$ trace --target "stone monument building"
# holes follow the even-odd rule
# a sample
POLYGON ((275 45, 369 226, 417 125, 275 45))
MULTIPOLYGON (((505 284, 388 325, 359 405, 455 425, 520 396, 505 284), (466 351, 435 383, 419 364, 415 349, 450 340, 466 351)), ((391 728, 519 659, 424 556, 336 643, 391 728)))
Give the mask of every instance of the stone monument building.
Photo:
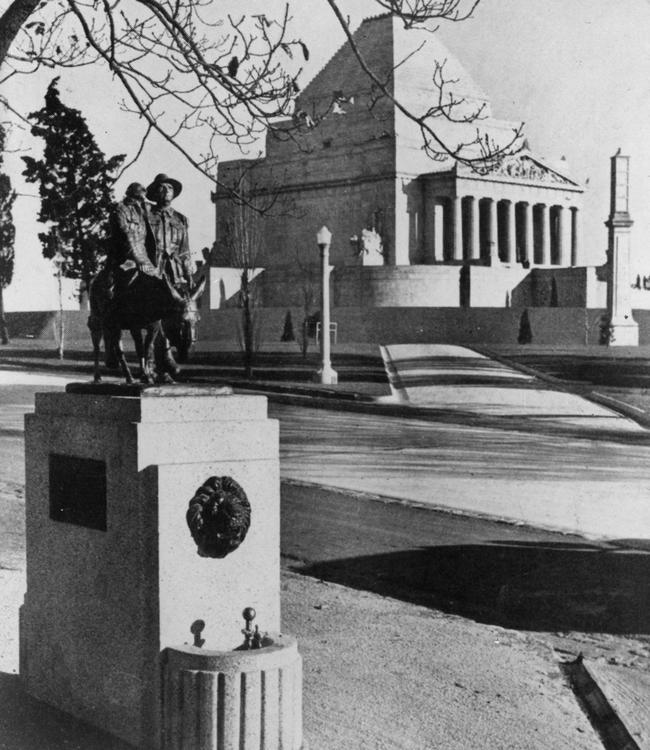
MULTIPOLYGON (((489 98, 434 33, 404 28, 396 18, 386 15, 365 19, 353 35, 360 54, 387 88, 389 96, 377 90, 347 43, 341 47, 297 97, 293 118, 267 134, 264 157, 223 162, 219 168, 219 187, 212 195, 216 213, 216 241, 210 257, 208 309, 203 317, 201 337, 232 341, 240 326, 238 308, 242 258, 227 254, 227 240, 232 224, 257 225, 258 242, 246 260, 258 304, 259 341, 278 342, 290 312, 296 326, 318 314, 319 279, 316 231, 325 225, 333 234, 329 251, 332 318, 340 342, 517 342, 523 310, 531 317, 535 343, 598 343, 603 316, 607 316, 609 264, 587 265, 581 234, 583 187, 570 175, 565 158, 552 162, 537 155, 525 139, 516 144, 520 147, 489 169, 476 170, 447 155, 424 150, 422 130, 399 109, 398 101, 420 116, 432 105, 454 101, 452 110, 432 121, 432 128, 446 144, 473 143, 478 132, 498 146, 511 142, 518 124, 494 117, 489 98), (232 203, 228 185, 245 191, 253 203, 274 206, 264 217, 232 203)), ((643 343, 650 320, 650 278, 627 279, 631 270, 620 267, 616 286, 633 307, 643 343)))
MULTIPOLYGON (((293 123, 301 125, 293 137, 267 136, 265 157, 258 160, 245 159, 221 163, 218 174, 221 184, 243 184, 258 202, 275 201, 273 212, 263 220, 263 242, 256 261, 265 306, 298 304, 300 269, 317 261, 314 235, 319 226, 326 225, 334 232, 330 252, 334 305, 442 306, 455 307, 463 303, 460 267, 469 266, 473 279, 471 305, 500 307, 532 267, 569 267, 581 264, 580 223, 582 187, 567 175, 566 163, 548 165, 524 144, 521 150, 484 175, 450 158, 434 157, 424 151, 421 131, 385 96, 379 96, 368 76, 363 72, 349 44, 339 50, 297 98, 293 123), (375 233, 380 242, 362 242, 363 231, 375 233)), ((474 139, 477 127, 501 145, 511 140, 516 124, 493 118, 488 96, 480 90, 460 64, 429 31, 405 30, 401 22, 387 14, 365 20, 353 36, 362 55, 399 101, 418 114, 435 102, 439 93, 431 79, 435 61, 446 61, 437 74, 455 82, 453 122, 441 116, 434 121, 436 131, 450 144, 474 139), (458 123, 466 114, 479 111, 477 122, 458 123)), ((224 228, 236 210, 223 189, 212 195, 216 205, 217 249, 224 228)), ((213 264, 231 265, 217 253, 213 264)))

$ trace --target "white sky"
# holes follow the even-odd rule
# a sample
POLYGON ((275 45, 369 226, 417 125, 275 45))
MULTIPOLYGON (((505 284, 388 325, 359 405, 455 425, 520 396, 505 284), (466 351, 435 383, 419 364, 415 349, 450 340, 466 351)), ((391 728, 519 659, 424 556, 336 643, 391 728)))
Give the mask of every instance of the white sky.
MULTIPOLYGON (((572 176, 581 182, 589 179, 583 222, 585 249, 590 263, 604 263, 606 232, 604 225, 609 207, 609 158, 619 147, 631 157, 631 214, 635 222, 632 239, 635 272, 650 275, 650 150, 647 133, 650 111, 650 4, 645 0, 627 0, 618 4, 607 0, 482 0, 472 19, 458 24, 444 24, 438 33, 491 99, 494 117, 524 121, 532 150, 550 161, 566 155, 572 176)), ((9 146, 24 150, 6 156, 5 167, 20 195, 13 211, 17 227, 16 270, 13 283, 5 292, 6 310, 50 309, 56 307, 56 291, 49 262, 42 260, 38 232, 36 186, 23 183, 20 153, 38 153, 39 143, 26 132, 15 131, 9 146)), ((121 91, 102 70, 62 71, 60 86, 62 101, 81 110, 100 146, 108 156, 126 151, 130 159, 137 148, 142 127, 137 119, 120 111, 121 91)), ((210 197, 212 184, 163 141, 152 139, 142 156, 117 185, 117 198, 131 180, 148 183, 161 170, 183 181, 184 189, 174 206, 189 217, 191 245, 196 254, 214 241, 214 215, 210 197)), ((312 54, 302 79, 304 85, 342 44, 344 38, 325 0, 297 0, 292 4, 293 36, 303 38, 312 54)), ((22 78, 3 87, 3 94, 25 113, 41 108, 46 87, 57 72, 51 72, 22 78)), ((276 0, 222 0, 219 6, 268 15, 284 5, 276 0)), ((355 23, 379 10, 371 0, 341 0, 342 9, 355 23)), ((224 144, 221 159, 237 158, 238 154, 224 144)))

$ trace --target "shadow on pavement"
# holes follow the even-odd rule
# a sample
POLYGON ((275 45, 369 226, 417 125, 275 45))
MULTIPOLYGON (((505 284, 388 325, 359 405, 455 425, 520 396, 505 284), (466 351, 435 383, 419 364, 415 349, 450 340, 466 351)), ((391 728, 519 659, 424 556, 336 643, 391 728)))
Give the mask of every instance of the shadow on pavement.
POLYGON ((132 750, 131 746, 24 694, 18 675, 0 672, 0 750, 132 750))
POLYGON ((497 540, 489 543, 430 547, 293 566, 293 570, 333 582, 420 604, 487 623, 535 631, 575 631, 617 634, 650 634, 650 555, 648 551, 622 549, 614 544, 606 548, 587 543, 515 542, 497 540))

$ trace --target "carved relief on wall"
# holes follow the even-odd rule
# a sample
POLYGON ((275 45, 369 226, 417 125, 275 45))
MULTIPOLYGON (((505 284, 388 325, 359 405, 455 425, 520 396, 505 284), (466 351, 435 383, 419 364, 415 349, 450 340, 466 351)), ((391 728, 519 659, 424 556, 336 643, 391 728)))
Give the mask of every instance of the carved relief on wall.
POLYGON ((574 185, 571 181, 563 177, 559 174, 526 157, 517 157, 509 159, 505 159, 495 170, 492 174, 505 176, 523 180, 564 185, 574 185))

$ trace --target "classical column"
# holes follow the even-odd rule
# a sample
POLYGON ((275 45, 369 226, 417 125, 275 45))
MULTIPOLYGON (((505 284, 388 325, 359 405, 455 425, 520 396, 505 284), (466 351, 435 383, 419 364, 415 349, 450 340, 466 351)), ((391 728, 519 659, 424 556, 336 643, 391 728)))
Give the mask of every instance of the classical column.
POLYGON ((541 246, 542 250, 541 259, 541 265, 547 266, 550 265, 551 256, 550 235, 550 212, 547 204, 542 204, 540 212, 541 216, 540 226, 541 238, 541 246))
POLYGON ((432 187, 430 183, 425 182, 423 193, 424 195, 423 206, 424 218, 423 259, 423 263, 428 264, 435 263, 437 254, 436 241, 436 208, 435 197, 432 192, 432 187))
POLYGON ((498 249, 498 228, 497 201, 493 199, 490 199, 489 208, 489 249, 490 265, 496 265, 500 262, 498 249))
POLYGON ((581 265, 582 260, 580 256, 581 250, 580 244, 579 219, 579 209, 576 207, 571 207, 571 264, 575 267, 581 265))
POLYGON ((452 241, 452 259, 456 261, 463 261, 463 240, 462 217, 462 201, 459 196, 455 196, 452 200, 452 218, 453 222, 452 241))
POLYGON ((475 196, 471 198, 471 230, 469 258, 472 260, 477 260, 481 258, 480 245, 480 229, 479 206, 479 199, 475 196))
POLYGON ((525 204, 525 236, 524 259, 528 261, 531 265, 534 263, 534 239, 533 216, 533 204, 529 202, 525 204))
POLYGON ((507 207, 507 234, 506 257, 506 263, 514 263, 516 259, 516 226, 515 205, 514 201, 508 201, 506 205, 507 207))
POLYGON ((567 220, 566 211, 563 206, 557 206, 557 261, 558 265, 563 266, 569 265, 570 259, 570 254, 566 235, 567 231, 567 220))
POLYGON ((444 251, 444 207, 441 203, 437 202, 433 206, 435 215, 434 224, 434 260, 437 262, 441 262, 445 260, 444 251))

